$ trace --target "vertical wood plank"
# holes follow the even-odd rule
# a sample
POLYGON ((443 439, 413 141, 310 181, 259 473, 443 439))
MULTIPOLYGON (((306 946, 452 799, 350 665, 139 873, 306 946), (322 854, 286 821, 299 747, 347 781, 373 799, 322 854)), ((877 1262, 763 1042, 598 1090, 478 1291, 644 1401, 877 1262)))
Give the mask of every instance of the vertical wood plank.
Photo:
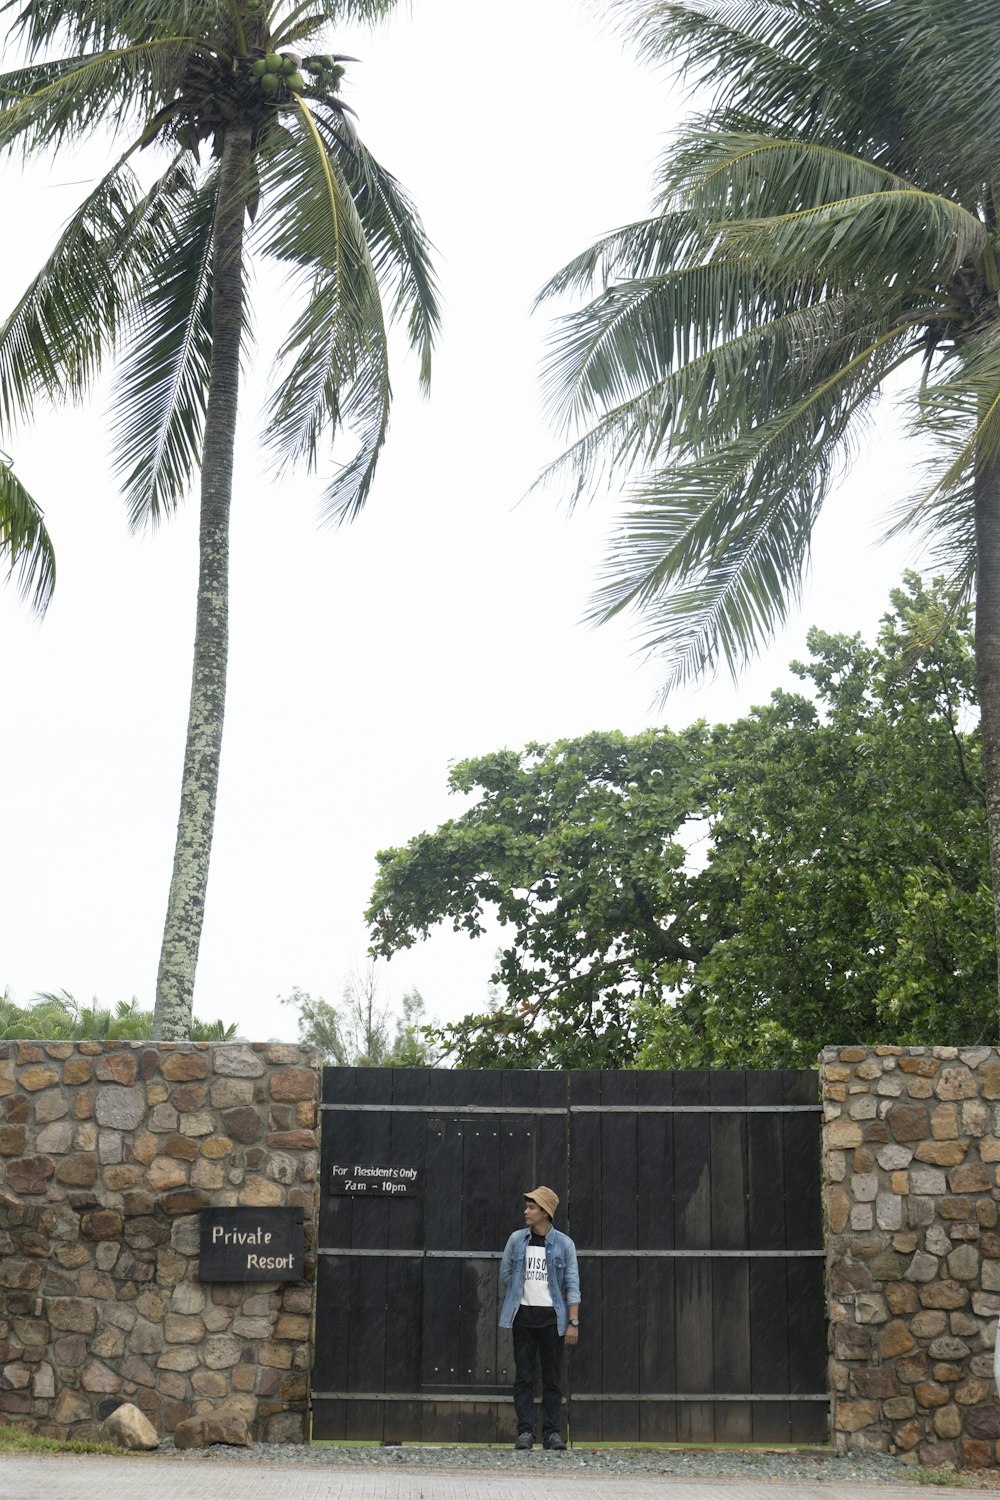
POLYGON ((353 1400, 345 1402, 345 1439, 349 1442, 380 1442, 384 1440, 384 1423, 388 1403, 374 1401, 353 1400))
MULTIPOLYGON (((387 1266, 385 1258, 360 1257, 349 1260, 349 1311, 350 1331, 348 1347, 347 1390, 352 1393, 382 1392, 385 1388, 387 1266)), ((381 1440, 384 1403, 351 1400, 348 1404, 345 1435, 348 1440, 381 1440)))
POLYGON ((603 1362, 603 1320, 599 1310, 604 1306, 605 1290, 603 1275, 603 1262, 599 1259, 591 1259, 583 1263, 582 1272, 585 1277, 585 1291, 581 1314, 581 1336, 577 1347, 567 1353, 567 1388, 570 1394, 569 1422, 575 1442, 601 1441, 603 1432, 601 1403, 592 1401, 573 1402, 573 1393, 600 1394, 602 1390, 603 1362))
MULTIPOLYGON (((674 1249, 674 1116, 667 1114, 637 1115, 638 1203, 638 1244, 640 1248, 674 1249)), ((653 1258, 640 1266, 639 1331, 639 1390, 646 1395, 676 1391, 675 1262, 653 1258)), ((645 1402, 640 1405, 640 1441, 672 1442, 677 1440, 676 1402, 645 1402)), ((668 1105, 674 1102, 673 1073, 637 1073, 636 1082, 636 1105, 668 1105)))
MULTIPOLYGON (((749 1266, 747 1261, 717 1259, 713 1269, 713 1388, 716 1393, 738 1394, 750 1391, 751 1365, 749 1302, 749 1266)), ((717 1442, 737 1443, 752 1441, 752 1403, 718 1402, 715 1414, 715 1438, 717 1442)))
MULTIPOLYGON (((711 1116, 711 1198, 712 1246, 718 1250, 745 1250, 748 1240, 747 1115, 735 1113, 723 1113, 711 1116)), ((749 1391, 751 1363, 750 1344, 749 1274, 746 1261, 718 1259, 714 1262, 712 1324, 714 1391, 731 1394, 749 1391)), ((752 1436, 751 1403, 719 1402, 715 1412, 715 1435, 718 1442, 748 1442, 752 1436)), ((746 1073, 721 1070, 713 1073, 710 1086, 711 1101, 718 1105, 736 1105, 746 1103, 746 1073)))
POLYGON ((485 1402, 462 1403, 459 1408, 459 1440, 464 1444, 485 1444, 493 1441, 497 1425, 495 1403, 485 1402))
POLYGON ((818 1114, 786 1114, 782 1117, 783 1162, 786 1191, 786 1246, 790 1249, 817 1249, 823 1246, 819 1191, 817 1187, 820 1181, 820 1118, 818 1114))
MULTIPOLYGON (((570 1120, 568 1208, 566 1221, 573 1226, 569 1231, 578 1248, 596 1249, 602 1247, 603 1206, 601 1199, 602 1166, 601 1153, 601 1116, 596 1113, 572 1113, 570 1120)), ((599 1103, 599 1075, 574 1072, 571 1079, 570 1098, 573 1103, 599 1103)))
POLYGON ((471 1258, 461 1263, 460 1295, 461 1299, 461 1319, 458 1357, 459 1363, 457 1384, 461 1386, 495 1386, 501 1383, 498 1366, 498 1327, 499 1311, 497 1289, 496 1261, 471 1258))
POLYGON ((312 1403, 311 1437, 313 1441, 341 1442, 345 1440, 347 1402, 343 1400, 319 1400, 312 1403))
MULTIPOLYGON (((638 1219, 638 1164, 635 1114, 607 1113, 597 1117, 601 1123, 601 1173, 598 1197, 601 1219, 601 1244, 604 1249, 636 1248, 638 1219)), ((605 1071, 601 1073, 601 1103, 618 1108, 635 1105, 635 1072, 614 1073, 605 1071)))
MULTIPOLYGON (((711 1393, 713 1388, 713 1353, 711 1331, 713 1324, 713 1261, 706 1259, 683 1259, 675 1262, 676 1378, 678 1390, 683 1394, 711 1393)), ((677 1405, 677 1439, 682 1442, 715 1442, 715 1411, 713 1403, 686 1401, 677 1405)))
MULTIPOLYGON (((677 1390, 676 1367, 675 1261, 670 1259, 651 1259, 641 1268, 639 1391, 646 1395, 663 1395, 677 1390)), ((640 1411, 640 1435, 642 1441, 672 1442, 677 1440, 676 1402, 644 1402, 640 1411)))
MULTIPOLYGON (((789 1305, 789 1391, 797 1393, 818 1393, 827 1390, 826 1361, 826 1336, 824 1294, 824 1264, 818 1259, 794 1259, 788 1263, 787 1278, 789 1305)), ((791 1442, 821 1442, 826 1440, 829 1421, 829 1407, 821 1402, 790 1402, 791 1442)))
MULTIPOLYGON (((788 1297, 785 1259, 754 1259, 750 1264, 751 1357, 751 1389, 756 1394, 776 1394, 788 1391, 788 1297)), ((753 1436, 755 1442, 790 1442, 790 1418, 788 1402, 773 1402, 756 1402, 753 1407, 753 1436)))
POLYGON ((462 1217, 461 1185, 462 1181, 462 1154, 463 1140, 460 1121, 443 1114, 428 1116, 426 1153, 427 1167, 424 1201, 425 1240, 427 1249, 461 1249, 462 1217))
POLYGON ((403 1444, 421 1441, 423 1432, 422 1409, 423 1402, 415 1401, 396 1400, 385 1403, 385 1410, 383 1418, 383 1441, 387 1444, 403 1444))
MULTIPOLYGON (((626 1395, 639 1390, 639 1291, 638 1278, 639 1262, 634 1258, 617 1260, 608 1258, 602 1261, 602 1281, 603 1293, 601 1302, 602 1342, 602 1389, 606 1394, 626 1395)), ((604 1441, 639 1441, 639 1404, 635 1402, 610 1401, 603 1404, 601 1419, 604 1441)))
MULTIPOLYGON (((462 1214, 461 1247, 468 1250, 496 1250, 501 1233, 499 1218, 500 1123, 496 1115, 477 1114, 464 1118, 460 1123, 463 1144, 461 1190, 462 1214)), ((496 1073, 476 1075, 476 1104, 499 1106, 500 1080, 496 1073)))
POLYGON ((579 1243, 569 1175, 569 1117, 563 1113, 558 1115, 540 1114, 534 1118, 533 1129, 534 1159, 528 1182, 523 1190, 540 1185, 550 1186, 561 1199, 556 1219, 556 1224, 579 1243))
MULTIPOLYGON (((674 1238, 677 1249, 711 1249, 711 1123, 708 1114, 680 1114, 674 1116, 674 1238)), ((712 1262, 703 1259, 677 1260, 675 1272, 676 1375, 678 1391, 687 1394, 712 1391, 712 1262)), ((714 1441, 714 1409, 709 1403, 683 1402, 677 1406, 677 1433, 679 1441, 714 1441)), ((705 1071, 675 1071, 673 1082, 675 1104, 707 1105, 710 1101, 711 1076, 705 1071)))
POLYGON ((335 1256, 320 1256, 317 1265, 317 1297, 321 1315, 317 1317, 312 1388, 318 1391, 347 1391, 349 1319, 349 1260, 335 1256))
MULTIPOLYGON (((673 1116, 668 1114, 640 1114, 636 1118, 637 1194, 638 1244, 642 1249, 674 1249, 673 1116)), ((636 1105, 669 1105, 673 1103, 673 1073, 638 1073, 636 1080, 636 1105)))
POLYGON ((392 1393, 419 1392, 421 1388, 423 1315, 422 1310, 423 1267, 420 1258, 391 1257, 386 1259, 386 1321, 385 1390, 392 1393))
POLYGON ((422 1441, 430 1443, 458 1443, 460 1436, 460 1403, 452 1402, 424 1402, 422 1406, 422 1441))
POLYGON ((461 1326, 460 1319, 462 1260, 450 1258, 435 1259, 429 1258, 424 1261, 424 1285, 422 1315, 421 1385, 425 1392, 452 1392, 459 1383, 459 1362, 461 1343, 461 1326))

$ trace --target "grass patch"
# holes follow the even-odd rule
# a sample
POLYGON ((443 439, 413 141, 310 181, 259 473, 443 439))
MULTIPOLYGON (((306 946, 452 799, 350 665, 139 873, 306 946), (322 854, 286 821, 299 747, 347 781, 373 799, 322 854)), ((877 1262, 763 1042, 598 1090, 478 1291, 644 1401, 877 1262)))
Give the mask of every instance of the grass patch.
POLYGON ((0 1426, 0 1452, 31 1453, 84 1454, 88 1453, 112 1455, 134 1454, 113 1444, 84 1442, 75 1440, 59 1440, 42 1436, 15 1425, 0 1426))

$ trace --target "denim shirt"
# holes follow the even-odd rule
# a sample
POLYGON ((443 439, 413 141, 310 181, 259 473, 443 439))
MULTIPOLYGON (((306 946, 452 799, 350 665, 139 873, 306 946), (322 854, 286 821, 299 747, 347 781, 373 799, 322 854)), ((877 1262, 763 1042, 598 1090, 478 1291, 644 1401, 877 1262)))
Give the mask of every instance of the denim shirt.
MULTIPOLYGON (((577 1257, 574 1241, 552 1227, 545 1237, 545 1247, 548 1282, 560 1337, 566 1333, 569 1306, 580 1304, 580 1289, 577 1257)), ((500 1281, 504 1296, 499 1327, 511 1328, 523 1294, 525 1277, 526 1251, 532 1232, 525 1227, 511 1234, 504 1249, 500 1270, 500 1281)))

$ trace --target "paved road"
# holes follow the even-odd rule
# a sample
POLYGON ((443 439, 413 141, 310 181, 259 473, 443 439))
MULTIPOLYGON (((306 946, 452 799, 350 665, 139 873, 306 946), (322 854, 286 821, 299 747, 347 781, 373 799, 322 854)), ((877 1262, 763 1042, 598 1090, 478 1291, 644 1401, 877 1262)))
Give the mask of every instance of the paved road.
MULTIPOLYGON (((264 1466, 248 1471, 246 1465, 88 1456, 18 1456, 7 1454, 0 1457, 0 1500, 528 1500, 539 1485, 539 1474, 509 1477, 472 1470, 445 1473, 421 1469, 399 1473, 375 1470, 264 1466)), ((803 1483, 797 1484, 675 1480, 645 1477, 619 1478, 597 1473, 544 1476, 544 1500, 738 1500, 822 1500, 927 1500, 928 1487, 895 1487, 803 1483)), ((996 1490, 974 1488, 961 1491, 971 1497, 997 1494, 996 1490)))

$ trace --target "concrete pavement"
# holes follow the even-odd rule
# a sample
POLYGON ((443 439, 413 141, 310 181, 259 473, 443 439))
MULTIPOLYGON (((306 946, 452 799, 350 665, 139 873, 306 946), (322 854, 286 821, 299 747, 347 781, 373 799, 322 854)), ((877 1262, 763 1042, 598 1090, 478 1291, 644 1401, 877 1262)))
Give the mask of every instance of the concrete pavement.
MULTIPOLYGON (((0 1456, 0 1500, 527 1500, 539 1486, 540 1474, 498 1475, 478 1469, 445 1473, 422 1467, 400 1472, 297 1465, 248 1465, 158 1458, 4 1454, 0 1456)), ((546 1500, 892 1500, 927 1500, 928 1484, 913 1487, 837 1484, 675 1480, 645 1476, 619 1478, 605 1473, 561 1475, 555 1472, 541 1480, 546 1500)), ((967 1496, 997 1496, 997 1490, 962 1488, 967 1496)))

